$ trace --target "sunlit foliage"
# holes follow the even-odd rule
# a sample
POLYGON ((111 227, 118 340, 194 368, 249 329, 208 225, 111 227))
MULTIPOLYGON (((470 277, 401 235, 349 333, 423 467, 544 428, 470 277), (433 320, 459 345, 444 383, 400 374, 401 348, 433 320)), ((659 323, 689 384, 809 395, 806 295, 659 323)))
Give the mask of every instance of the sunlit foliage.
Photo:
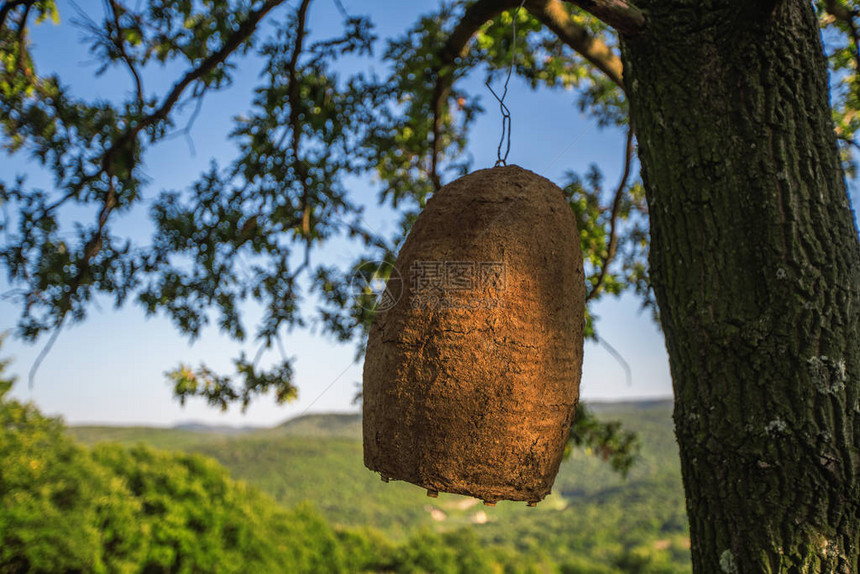
MULTIPOLYGON (((101 12, 59 12, 53 0, 4 1, 0 15, 0 139, 5 151, 26 156, 53 181, 47 189, 33 185, 24 177, 6 176, 0 183, 0 198, 5 210, 0 258, 21 311, 16 334, 30 342, 86 317, 98 297, 110 297, 118 306, 134 300, 149 314, 164 314, 192 340, 209 324, 255 348, 236 361, 235 373, 215 374, 205 366, 176 368, 169 373, 178 397, 202 396, 219 407, 273 390, 279 401, 295 397, 289 356, 267 372, 258 367, 260 353, 277 346, 281 333, 316 322, 336 339, 361 342, 374 313, 372 302, 357 300, 348 285, 352 272, 367 261, 390 263, 420 209, 439 187, 472 167, 466 148, 471 128, 487 101, 487 93, 471 93, 460 80, 468 76, 499 79, 510 67, 534 89, 568 90, 572 102, 604 129, 632 131, 618 185, 604 186, 605 170, 595 166, 560 182, 578 219, 585 256, 589 304, 631 290, 654 310, 647 269, 648 242, 647 211, 633 151, 635 128, 628 120, 615 32, 570 2, 557 5, 573 40, 549 26, 534 4, 519 10, 499 10, 464 32, 464 21, 478 3, 461 0, 441 3, 397 37, 377 39, 371 19, 341 10, 341 32, 327 39, 307 31, 307 14, 316 5, 309 0, 221 0, 131 3, 105 0, 101 12), (250 108, 237 113, 231 135, 237 154, 224 165, 215 162, 185 190, 161 189, 143 170, 148 152, 169 137, 188 132, 206 95, 233 86, 237 66, 261 67, 250 108), (100 73, 112 70, 129 78, 125 98, 86 100, 75 95, 64 78, 40 72, 38 51, 31 51, 30 30, 35 26, 76 26, 100 73), (395 208, 401 220, 396 233, 384 237, 368 226, 350 187, 357 177, 375 181, 381 202, 395 208), (352 237, 363 254, 347 269, 311 258, 312 253, 334 237, 352 237), (145 210, 144 193, 158 196, 147 206, 154 231, 151 241, 131 240, 115 223, 119 215, 145 210), (245 325, 241 310, 251 300, 263 311, 257 325, 245 325), (574 47, 578 38, 603 50, 599 56, 574 47), (168 89, 154 90, 168 69, 175 79, 168 89), (345 74, 339 64, 344 57, 363 70, 345 74), (307 304, 309 290, 322 301, 317 310, 307 304), (511 36, 516 21, 516 50, 511 36)), ((858 3, 853 0, 820 0, 817 4, 832 72, 835 123, 849 171, 857 127, 858 3)), ((593 313, 589 311, 588 336, 597 334, 593 313)))

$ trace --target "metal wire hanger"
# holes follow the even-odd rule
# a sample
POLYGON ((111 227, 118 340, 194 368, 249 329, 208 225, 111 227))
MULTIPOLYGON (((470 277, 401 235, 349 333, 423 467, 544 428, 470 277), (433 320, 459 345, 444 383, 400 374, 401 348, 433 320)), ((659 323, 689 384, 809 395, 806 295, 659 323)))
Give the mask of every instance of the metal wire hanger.
POLYGON ((494 167, 505 166, 511 147, 511 113, 505 102, 512 73, 515 63, 517 43, 517 19, 519 12, 523 7, 526 0, 523 0, 514 12, 512 26, 512 47, 511 62, 508 68, 501 96, 492 88, 489 78, 485 85, 498 102, 502 119, 502 130, 497 152, 497 158, 494 167))

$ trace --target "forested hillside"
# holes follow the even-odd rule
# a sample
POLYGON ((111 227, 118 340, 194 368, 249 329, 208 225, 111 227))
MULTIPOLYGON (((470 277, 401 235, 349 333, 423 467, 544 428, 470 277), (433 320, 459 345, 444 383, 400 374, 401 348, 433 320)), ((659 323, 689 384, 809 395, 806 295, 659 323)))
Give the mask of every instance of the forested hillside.
POLYGON ((201 430, 100 427, 73 427, 70 432, 87 444, 111 441, 132 445, 143 442, 161 448, 184 450, 215 458, 229 470, 232 476, 260 488, 288 508, 309 502, 333 526, 347 528, 372 528, 387 539, 414 548, 417 539, 430 544, 436 533, 449 534, 451 540, 474 539, 480 547, 523 560, 523 565, 541 566, 535 571, 594 572, 689 572, 689 551, 676 445, 672 436, 671 405, 667 401, 590 405, 601 418, 622 420, 626 427, 638 431, 643 443, 641 456, 625 480, 590 453, 577 451, 563 464, 552 495, 534 509, 521 504, 502 503, 491 509, 470 498, 442 494, 437 500, 427 498, 422 490, 404 483, 385 484, 362 466, 359 415, 307 415, 274 428, 232 433, 205 432, 201 430))
POLYGON ((186 425, 172 429, 101 427, 66 427, 61 419, 44 416, 36 407, 8 397, 13 381, 1 375, 6 363, 0 362, 0 573, 61 572, 260 572, 549 573, 672 573, 689 571, 689 544, 668 403, 591 405, 599 417, 618 418, 641 435, 644 449, 625 481, 591 453, 576 449, 562 466, 553 494, 536 508, 510 502, 487 508, 471 498, 451 495, 428 499, 420 488, 401 483, 384 484, 362 465, 359 415, 308 415, 269 429, 236 429, 186 425))

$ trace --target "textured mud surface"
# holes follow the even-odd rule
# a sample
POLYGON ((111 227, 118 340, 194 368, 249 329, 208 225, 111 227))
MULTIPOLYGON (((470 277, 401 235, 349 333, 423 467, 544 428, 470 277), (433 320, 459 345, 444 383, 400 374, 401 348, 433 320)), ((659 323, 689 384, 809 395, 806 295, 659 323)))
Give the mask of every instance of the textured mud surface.
POLYGON ((578 397, 583 348, 584 282, 581 251, 574 218, 559 189, 548 180, 514 165, 477 171, 447 185, 431 198, 404 244, 395 264, 405 283, 395 306, 378 313, 369 335, 364 371, 363 411, 365 465, 388 479, 404 480, 431 490, 471 495, 490 502, 504 499, 537 502, 549 493, 558 469, 578 397))

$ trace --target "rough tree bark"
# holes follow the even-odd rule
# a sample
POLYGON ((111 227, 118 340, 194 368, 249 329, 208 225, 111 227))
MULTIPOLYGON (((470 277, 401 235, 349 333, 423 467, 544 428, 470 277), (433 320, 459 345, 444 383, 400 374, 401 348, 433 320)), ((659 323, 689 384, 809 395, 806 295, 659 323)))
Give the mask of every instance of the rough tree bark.
POLYGON ((759 1, 741 0, 639 0, 648 22, 642 32, 622 38, 624 76, 637 133, 651 220, 651 273, 670 359, 675 395, 675 423, 687 499, 694 572, 860 572, 860 281, 860 246, 839 164, 828 97, 827 68, 811 3, 804 0, 759 1))

